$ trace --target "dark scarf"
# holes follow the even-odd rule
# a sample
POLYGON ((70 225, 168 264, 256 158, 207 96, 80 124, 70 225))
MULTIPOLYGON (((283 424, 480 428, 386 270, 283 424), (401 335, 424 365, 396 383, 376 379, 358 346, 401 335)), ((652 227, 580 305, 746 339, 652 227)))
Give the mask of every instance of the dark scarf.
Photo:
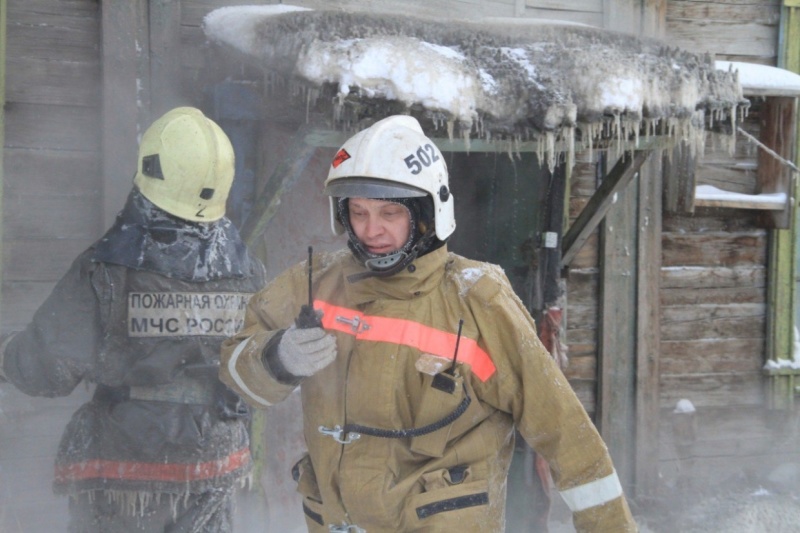
POLYGON ((167 277, 193 282, 201 282, 229 278, 242 278, 250 274, 250 260, 246 247, 237 230, 227 217, 211 223, 195 223, 172 216, 154 205, 134 188, 113 225, 95 245, 92 261, 116 264, 134 269, 154 272, 167 277))

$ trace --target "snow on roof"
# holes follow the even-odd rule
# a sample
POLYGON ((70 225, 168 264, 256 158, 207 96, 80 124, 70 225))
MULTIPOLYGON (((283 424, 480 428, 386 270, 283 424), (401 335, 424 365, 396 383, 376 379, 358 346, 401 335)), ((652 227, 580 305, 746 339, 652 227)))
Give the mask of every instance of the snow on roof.
MULTIPOLYGON (((473 21, 433 20, 396 15, 335 11, 312 11, 285 5, 227 7, 214 10, 204 18, 204 31, 211 41, 234 49, 269 70, 317 89, 333 88, 339 106, 362 109, 388 101, 403 104, 408 112, 422 110, 436 125, 447 122, 449 134, 458 126, 461 136, 533 138, 557 136, 570 140, 577 129, 584 140, 604 136, 629 137, 647 126, 647 132, 662 130, 688 138, 688 131, 702 130, 708 121, 735 117, 737 107, 747 105, 735 73, 716 69, 710 57, 695 55, 658 42, 587 26, 533 20, 509 24, 495 20, 473 21)), ((366 116, 380 116, 374 109, 366 116)))
POLYGON ((774 96, 800 96, 800 75, 784 69, 765 65, 742 62, 715 61, 717 70, 729 71, 730 70, 738 72, 740 84, 745 95, 774 96))
POLYGON ((742 208, 763 209, 774 209, 779 210, 785 207, 787 199, 786 193, 778 192, 774 193, 750 194, 739 193, 722 190, 710 185, 698 185, 695 190, 695 200, 699 200, 698 204, 709 206, 719 205, 720 206, 737 206, 742 208))

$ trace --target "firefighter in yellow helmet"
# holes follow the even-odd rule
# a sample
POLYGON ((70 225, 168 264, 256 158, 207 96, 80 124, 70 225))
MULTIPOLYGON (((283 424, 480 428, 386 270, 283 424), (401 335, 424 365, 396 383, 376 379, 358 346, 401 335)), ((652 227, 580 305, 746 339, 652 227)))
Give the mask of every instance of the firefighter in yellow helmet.
POLYGON ((54 490, 70 496, 70 532, 86 533, 165 531, 223 533, 232 531, 232 499, 235 486, 248 474, 251 462, 244 403, 217 379, 220 342, 241 327, 246 300, 264 284, 264 267, 250 255, 232 223, 223 215, 234 172, 234 153, 226 134, 197 108, 180 107, 167 112, 146 130, 141 142, 133 188, 124 207, 107 233, 76 259, 24 331, 5 337, 0 354, 0 375, 28 395, 61 396, 69 394, 82 380, 95 385, 94 397, 74 414, 63 434, 56 459, 54 490))
POLYGON ((287 270, 249 301, 244 329, 223 344, 221 377, 254 407, 267 407, 284 399, 300 384, 307 454, 293 469, 310 532, 503 532, 507 478, 516 431, 551 464, 558 489, 572 510, 576 531, 615 532, 637 531, 606 446, 564 376, 537 337, 534 322, 499 267, 449 253, 446 242, 455 229, 454 200, 443 155, 411 116, 393 116, 378 122, 348 140, 333 159, 324 190, 329 197, 333 232, 347 235, 351 253, 320 254, 313 258, 311 291, 320 322, 294 321, 308 300, 307 262, 287 270))

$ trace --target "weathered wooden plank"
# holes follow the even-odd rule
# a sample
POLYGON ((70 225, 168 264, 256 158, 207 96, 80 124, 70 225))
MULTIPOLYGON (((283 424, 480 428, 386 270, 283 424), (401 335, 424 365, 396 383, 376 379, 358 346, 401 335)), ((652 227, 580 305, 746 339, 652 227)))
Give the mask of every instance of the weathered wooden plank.
POLYGON ((603 0, 572 0, 569 2, 563 2, 563 0, 525 0, 526 7, 535 9, 561 11, 574 11, 583 12, 602 13, 603 9, 603 0))
POLYGON ((98 237, 99 217, 99 207, 103 201, 99 190, 91 190, 82 195, 78 194, 58 196, 16 197, 6 196, 4 228, 4 234, 18 238, 47 239, 78 239, 98 237))
POLYGON ((666 19, 667 7, 669 3, 668 0, 644 0, 642 3, 642 25, 641 34, 648 37, 663 38, 666 30, 666 19))
POLYGON ((572 260, 572 261, 569 267, 570 272, 575 270, 590 269, 596 268, 598 264, 598 255, 597 248, 599 236, 597 230, 588 237, 572 260))
MULTIPOLYGON (((600 225, 600 301, 598 331, 598 372, 597 425, 611 452, 623 487, 631 489, 635 475, 636 389, 636 368, 638 256, 639 245, 638 208, 641 168, 648 157, 647 153, 639 153, 627 161, 627 169, 623 170, 618 163, 614 168, 622 174, 632 172, 627 185, 617 189, 613 202, 600 225)), ((597 192, 606 190, 607 177, 597 192)))
POLYGON ((714 339, 665 341, 661 343, 661 371, 666 374, 730 373, 753 372, 759 371, 764 364, 763 355, 765 344, 765 338, 754 339, 714 339))
POLYGON ((727 234, 719 232, 691 235, 684 235, 672 233, 664 233, 662 241, 664 252, 663 266, 679 266, 708 265, 731 266, 747 264, 764 264, 766 260, 767 234, 763 231, 752 231, 748 233, 734 234, 727 234))
POLYGON ((568 350, 568 357, 590 357, 596 361, 597 346, 596 339, 596 330, 578 329, 568 329, 566 334, 568 350), (581 338, 587 338, 587 341, 581 341, 581 338))
POLYGON ((736 2, 731 0, 723 1, 671 0, 667 3, 667 19, 673 21, 683 20, 694 21, 706 21, 737 22, 741 23, 754 22, 770 25, 777 25, 780 18, 780 0, 763 0, 755 2, 751 0, 744 0, 736 2))
POLYGON ((14 74, 8 75, 6 97, 7 101, 23 103, 70 106, 97 106, 102 92, 100 84, 100 66, 98 61, 86 62, 61 62, 37 59, 29 59, 10 57, 7 60, 7 69, 14 74))
POLYGON ((684 216, 670 215, 664 217, 663 226, 664 233, 691 233, 724 232, 732 233, 752 231, 754 227, 758 227, 758 216, 753 211, 717 208, 699 208, 693 216, 684 216))
MULTIPOLYGON (((754 195, 752 194, 756 194, 757 186, 755 172, 749 168, 735 168, 715 166, 698 166, 697 181, 696 185, 710 185, 729 192, 754 195)), ((697 203, 698 208, 701 205, 697 203)))
POLYGON ((718 319, 710 318, 697 320, 689 322, 662 322, 661 328, 662 342, 667 341, 692 339, 741 338, 763 338, 765 334, 765 317, 747 317, 743 318, 731 317, 718 319))
POLYGON ((579 304, 585 304, 596 300, 598 295, 598 277, 597 272, 589 272, 585 271, 571 270, 567 279, 568 305, 579 304))
POLYGON ((596 362, 596 358, 592 356, 584 356, 570 355, 568 365, 564 370, 564 373, 569 380, 579 379, 582 380, 596 380, 597 375, 596 362))
POLYGON ((660 403, 663 408, 673 408, 679 399, 688 399, 697 407, 707 407, 712 406, 721 407, 735 405, 763 405, 765 379, 760 372, 729 374, 724 373, 714 374, 684 374, 674 375, 662 374, 660 380, 660 403))
POLYGON ((82 191, 87 194, 102 189, 102 178, 100 172, 99 153, 56 150, 40 150, 6 149, 4 153, 5 172, 7 177, 3 188, 6 195, 13 195, 72 194, 82 191))
POLYGON ((31 58, 55 61, 71 61, 86 62, 98 57, 100 28, 97 14, 98 2, 66 2, 74 7, 80 5, 84 9, 67 10, 68 6, 60 7, 64 2, 46 2, 42 0, 31 2, 15 0, 9 2, 7 34, 8 45, 8 57, 23 58, 31 58), (91 4, 95 7, 93 12, 87 4, 91 4))
MULTIPOLYGON (((64 275, 74 259, 90 245, 95 239, 83 238, 85 239, 29 239, 17 240, 13 239, 5 240, 3 244, 4 252, 4 282, 33 282, 52 283, 64 275), (47 257, 47 261, 42 261, 43 257, 47 257)), ((5 302, 15 301, 10 299, 5 302)))
POLYGON ((662 212, 662 174, 663 168, 661 159, 652 157, 643 165, 640 174, 636 221, 638 246, 636 262, 636 314, 635 391, 634 464, 635 494, 640 498, 654 498, 658 489, 658 470, 652 459, 652 450, 658 446, 659 385, 661 342, 659 325, 661 310, 660 305, 654 305, 659 299, 660 287, 662 212))
POLYGON ((570 227, 564 236, 562 242, 562 266, 570 265, 575 255, 608 212, 614 200, 627 186, 638 172, 644 162, 650 155, 650 151, 638 151, 632 156, 625 153, 615 164, 592 197, 584 210, 570 227))
POLYGON ((680 306, 673 306, 665 307, 662 311, 662 325, 681 322, 692 322, 700 320, 710 320, 732 318, 764 318, 767 305, 763 302, 757 303, 751 303, 731 302, 726 305, 708 304, 696 304, 680 306))
POLYGON ((103 32, 102 39, 102 65, 104 93, 102 104, 102 129, 103 133, 102 156, 104 191, 103 219, 108 226, 112 223, 119 208, 129 193, 131 185, 130 178, 136 166, 138 136, 152 121, 150 114, 150 86, 148 53, 149 47, 147 13, 147 0, 130 0, 123 2, 100 0, 101 6, 103 32))
POLYGON ((170 0, 150 0, 148 4, 149 30, 149 51, 151 106, 151 116, 158 117, 175 107, 185 102, 180 94, 180 87, 181 77, 174 74, 181 71, 180 55, 181 43, 181 3, 170 0))
POLYGON ((7 0, 7 7, 9 15, 13 14, 18 17, 21 14, 27 14, 36 20, 36 17, 44 17, 49 16, 71 18, 96 18, 98 13, 98 4, 97 0, 7 0))
POLYGON ((589 328, 596 328, 598 323, 598 305, 595 299, 582 305, 574 304, 576 305, 568 304, 567 308, 568 312, 568 323, 570 327, 578 329, 589 328))
POLYGON ((603 20, 602 13, 575 11, 534 9, 526 7, 523 17, 545 20, 560 21, 564 21, 602 28, 603 26, 603 20))
POLYGON ((5 139, 7 148, 21 148, 67 150, 90 152, 98 152, 100 142, 100 110, 95 107, 59 106, 46 106, 33 104, 9 103, 6 107, 6 134, 5 139))
POLYGON ((684 267, 680 266, 661 269, 661 282, 662 292, 666 289, 676 289, 741 288, 752 287, 762 289, 766 286, 766 271, 763 265, 749 265, 740 266, 736 265, 732 267, 701 266, 695 267, 684 267))
POLYGON ((705 304, 723 304, 734 302, 746 304, 753 303, 763 303, 766 299, 766 291, 764 287, 742 287, 726 288, 706 287, 701 285, 692 288, 676 289, 662 289, 660 296, 661 307, 670 306, 705 304))
MULTIPOLYGON (((772 97, 766 99, 762 112, 761 142, 770 149, 782 157, 791 158, 797 141, 792 134, 796 128, 797 114, 796 98, 772 97)), ((759 150, 758 157, 758 173, 759 193, 784 193, 790 196, 794 194, 792 176, 792 171, 780 161, 764 150, 759 150)), ((762 219, 766 226, 779 229, 791 229, 794 211, 792 207, 792 202, 787 202, 787 208, 779 212, 765 213, 762 219)))
POLYGON ((664 151, 662 157, 664 171, 663 186, 664 209, 667 213, 678 214, 689 214, 694 212, 694 195, 696 179, 697 155, 684 143, 678 143, 673 149, 664 151))
POLYGON ((667 36, 671 44, 695 53, 711 53, 717 56, 733 54, 748 57, 776 58, 777 54, 777 27, 754 23, 743 23, 739 24, 731 23, 696 21, 676 21, 667 19, 667 36))

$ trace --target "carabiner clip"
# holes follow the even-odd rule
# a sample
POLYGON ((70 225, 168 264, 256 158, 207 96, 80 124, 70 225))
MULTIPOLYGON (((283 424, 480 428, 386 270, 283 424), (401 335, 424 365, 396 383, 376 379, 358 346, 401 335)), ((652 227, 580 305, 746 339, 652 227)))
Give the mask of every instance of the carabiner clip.
POLYGON ((332 428, 328 428, 324 426, 319 426, 318 431, 324 435, 330 436, 336 441, 342 444, 348 444, 358 439, 362 436, 355 432, 346 433, 345 439, 341 437, 345 432, 341 426, 337 425, 332 428))

